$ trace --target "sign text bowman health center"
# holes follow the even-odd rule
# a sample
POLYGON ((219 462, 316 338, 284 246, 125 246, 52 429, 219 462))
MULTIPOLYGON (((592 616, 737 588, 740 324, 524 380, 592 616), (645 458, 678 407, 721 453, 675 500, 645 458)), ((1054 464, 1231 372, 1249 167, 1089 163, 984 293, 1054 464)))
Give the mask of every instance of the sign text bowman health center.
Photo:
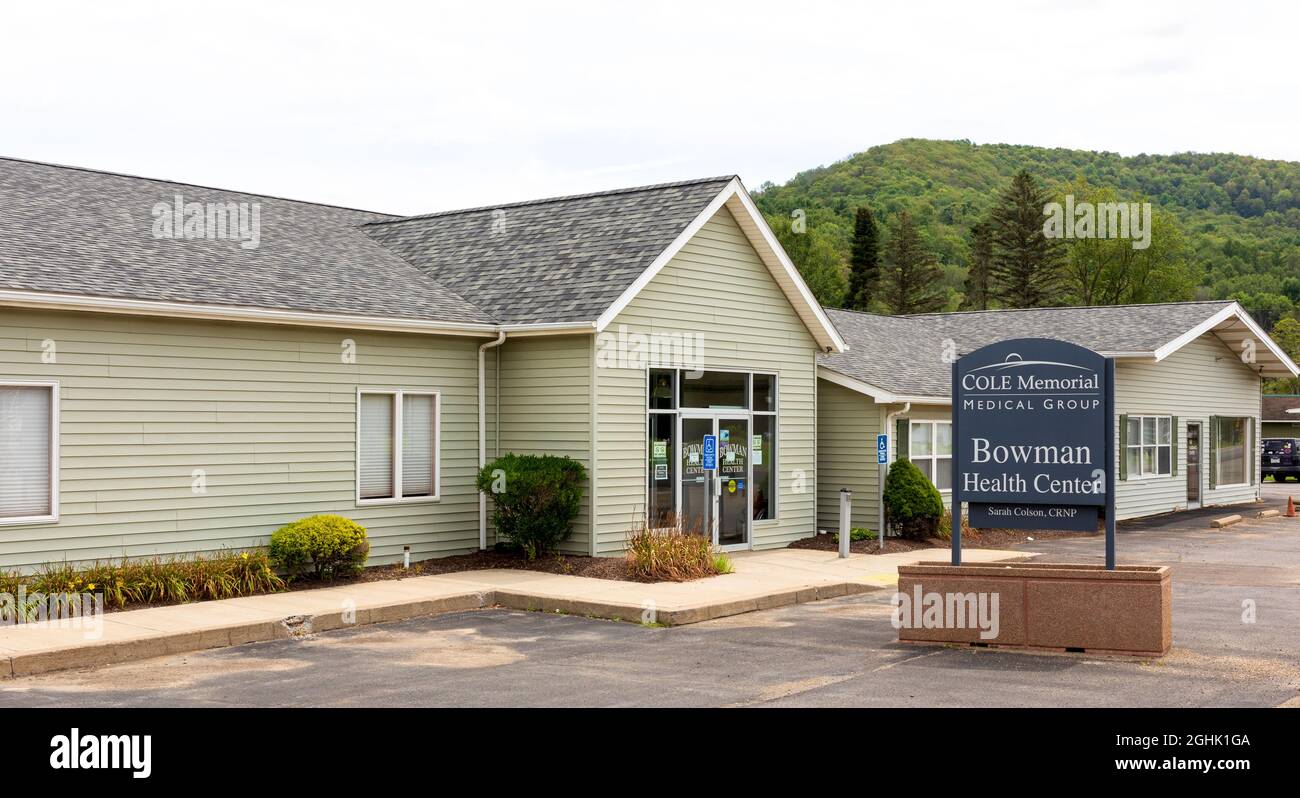
MULTIPOLYGON (((1113 362, 1084 347, 1051 339, 1018 339, 992 344, 961 357, 954 363, 953 386, 954 439, 956 447, 953 507, 968 502, 971 527, 1096 530, 1099 507, 1107 505, 1111 492, 1113 416, 1113 362)), ((960 562, 959 524, 954 524, 954 562, 960 562)))

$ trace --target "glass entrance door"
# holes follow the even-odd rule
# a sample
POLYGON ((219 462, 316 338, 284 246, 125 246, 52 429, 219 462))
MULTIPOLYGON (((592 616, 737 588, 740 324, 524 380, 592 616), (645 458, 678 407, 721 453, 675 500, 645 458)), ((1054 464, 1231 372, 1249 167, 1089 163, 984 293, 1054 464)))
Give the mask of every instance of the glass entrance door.
POLYGON ((680 495, 678 504, 684 530, 708 536, 714 544, 724 547, 748 547, 751 515, 750 498, 749 418, 683 414, 680 419, 679 482, 680 495), (717 439, 717 471, 704 471, 703 445, 704 435, 715 435, 717 439))
POLYGON ((749 503, 749 418, 718 418, 718 471, 719 503, 715 543, 723 547, 747 545, 749 539, 750 508, 749 503))
POLYGON ((679 519, 684 531, 713 538, 713 523, 716 513, 713 504, 715 486, 710 478, 710 473, 703 470, 703 440, 705 435, 714 433, 714 418, 684 417, 680 421, 680 474, 679 519))

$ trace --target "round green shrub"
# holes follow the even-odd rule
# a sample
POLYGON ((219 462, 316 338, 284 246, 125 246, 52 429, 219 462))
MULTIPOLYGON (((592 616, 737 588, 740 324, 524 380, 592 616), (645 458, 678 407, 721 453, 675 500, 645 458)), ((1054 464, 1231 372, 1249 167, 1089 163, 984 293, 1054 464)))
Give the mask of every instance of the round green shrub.
POLYGON ((477 479, 477 489, 491 496, 494 504, 493 523, 498 534, 522 551, 529 560, 555 548, 570 536, 573 522, 580 510, 586 471, 583 465, 567 457, 548 455, 529 455, 507 454, 489 463, 480 470, 477 479))
POLYGON ((915 538, 925 538, 935 536, 944 513, 944 506, 940 493, 918 468, 909 460, 898 460, 891 465, 886 478, 883 497, 888 521, 900 528, 904 537, 915 538))
POLYGON ((369 545, 364 527, 349 519, 336 515, 323 514, 307 517, 290 523, 275 531, 271 536, 268 550, 272 563, 287 573, 291 580, 306 568, 310 568, 315 578, 319 579, 355 573, 365 565, 369 551, 369 545))

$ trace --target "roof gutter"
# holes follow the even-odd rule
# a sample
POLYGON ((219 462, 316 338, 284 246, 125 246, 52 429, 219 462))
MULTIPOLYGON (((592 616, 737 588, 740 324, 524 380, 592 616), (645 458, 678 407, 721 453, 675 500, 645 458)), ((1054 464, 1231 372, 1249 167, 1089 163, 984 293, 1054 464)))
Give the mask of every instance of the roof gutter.
MULTIPOLYGON (((478 462, 480 471, 486 466, 486 415, 485 354, 487 349, 499 347, 506 339, 507 335, 506 331, 499 331, 496 339, 478 346, 478 462)), ((479 491, 479 549, 485 551, 487 540, 487 516, 486 493, 479 491)), ((495 421, 499 426, 499 418, 495 421)))
POLYGON ((265 323, 432 334, 473 335, 491 335, 499 331, 500 325, 488 322, 455 322, 264 308, 257 307, 116 298, 0 289, 0 305, 54 310, 109 313, 239 322, 265 323))

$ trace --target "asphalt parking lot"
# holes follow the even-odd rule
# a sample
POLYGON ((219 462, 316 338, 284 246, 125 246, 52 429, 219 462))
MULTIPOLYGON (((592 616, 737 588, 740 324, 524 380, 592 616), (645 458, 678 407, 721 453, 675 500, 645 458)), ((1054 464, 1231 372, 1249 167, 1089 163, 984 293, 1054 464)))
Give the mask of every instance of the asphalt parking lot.
MULTIPOLYGON (((1300 519, 1251 520, 1222 531, 1208 529, 1208 517, 1218 512, 1152 521, 1122 529, 1117 546, 1120 561, 1170 564, 1174 582, 1174 650, 1161 660, 1133 661, 975 649, 915 647, 896 644, 887 591, 748 614, 678 628, 654 628, 586 618, 502 610, 473 611, 91 670, 57 673, 0 682, 0 706, 1146 706, 1275 706, 1300 703, 1300 519)), ((1043 539, 1022 545, 1050 560, 1087 562, 1102 559, 1100 537, 1043 539)), ((1265 489, 1275 503, 1291 485, 1265 489)))

